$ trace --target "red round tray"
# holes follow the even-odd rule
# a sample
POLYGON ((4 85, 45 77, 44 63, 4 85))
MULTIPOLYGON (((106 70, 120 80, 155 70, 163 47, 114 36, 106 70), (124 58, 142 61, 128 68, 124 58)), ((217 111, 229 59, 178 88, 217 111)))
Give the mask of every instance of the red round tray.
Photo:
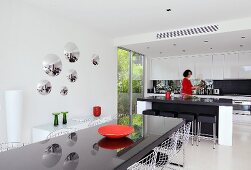
POLYGON ((125 137, 134 132, 134 128, 129 126, 120 125, 114 124, 109 125, 103 126, 98 129, 98 133, 102 135, 103 136, 110 138, 120 138, 125 137))

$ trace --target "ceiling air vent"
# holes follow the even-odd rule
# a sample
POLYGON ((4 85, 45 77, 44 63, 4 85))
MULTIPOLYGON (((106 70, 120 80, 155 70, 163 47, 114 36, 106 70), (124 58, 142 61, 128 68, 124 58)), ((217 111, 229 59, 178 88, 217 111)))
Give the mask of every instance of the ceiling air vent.
POLYGON ((179 30, 177 30, 167 32, 163 32, 157 33, 156 38, 159 39, 166 39, 176 37, 182 37, 192 35, 204 34, 208 33, 217 32, 219 30, 219 26, 217 25, 210 25, 206 26, 192 28, 179 30))

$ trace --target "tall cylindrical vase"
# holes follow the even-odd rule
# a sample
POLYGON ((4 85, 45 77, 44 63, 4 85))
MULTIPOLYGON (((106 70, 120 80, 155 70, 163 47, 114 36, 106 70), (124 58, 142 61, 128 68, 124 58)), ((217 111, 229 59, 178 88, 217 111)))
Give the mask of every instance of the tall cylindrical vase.
POLYGON ((8 142, 21 142, 21 135, 22 121, 23 103, 23 91, 21 90, 8 90, 10 91, 5 91, 5 108, 6 116, 7 134, 8 142))

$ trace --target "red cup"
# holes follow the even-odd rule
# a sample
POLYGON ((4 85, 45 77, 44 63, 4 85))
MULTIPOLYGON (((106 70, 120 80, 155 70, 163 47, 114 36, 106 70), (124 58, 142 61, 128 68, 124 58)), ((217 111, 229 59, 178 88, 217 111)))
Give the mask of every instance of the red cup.
POLYGON ((99 117, 101 114, 101 107, 99 106, 94 106, 93 109, 93 114, 95 117, 99 117))
POLYGON ((171 97, 171 92, 167 91, 165 95, 165 97, 166 99, 170 99, 171 97))

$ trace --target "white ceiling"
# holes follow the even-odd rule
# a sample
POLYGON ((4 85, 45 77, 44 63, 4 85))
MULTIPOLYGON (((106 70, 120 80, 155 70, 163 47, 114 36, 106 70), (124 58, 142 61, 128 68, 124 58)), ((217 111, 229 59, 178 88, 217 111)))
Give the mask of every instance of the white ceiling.
POLYGON ((154 57, 161 57, 172 56, 185 55, 196 54, 215 53, 235 51, 242 51, 251 50, 251 28, 250 30, 222 33, 214 34, 199 36, 195 36, 186 38, 182 38, 170 40, 165 40, 146 43, 134 44, 123 46, 125 48, 138 52, 147 56, 154 57), (244 36, 246 38, 240 38, 244 36), (207 40, 209 42, 203 42, 207 40), (242 47, 239 45, 243 45, 242 47))
POLYGON ((181 27, 187 27, 193 25, 200 25, 238 18, 249 17, 251 16, 251 0, 170 0, 22 0, 49 11, 51 11, 68 18, 82 22, 88 27, 106 34, 114 38, 129 35, 156 31, 180 28, 181 27), (171 8, 172 12, 166 12, 166 8, 171 8))

